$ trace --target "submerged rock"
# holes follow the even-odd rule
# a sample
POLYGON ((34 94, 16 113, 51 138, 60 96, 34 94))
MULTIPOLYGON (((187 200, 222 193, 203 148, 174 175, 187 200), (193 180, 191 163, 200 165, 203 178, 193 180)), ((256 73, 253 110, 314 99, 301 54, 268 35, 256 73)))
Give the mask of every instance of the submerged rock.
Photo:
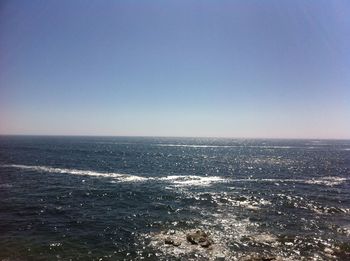
POLYGON ((167 244, 175 246, 179 246, 181 245, 181 241, 174 239, 173 239, 169 237, 168 237, 164 239, 164 243, 167 244))
POLYGON ((234 260, 226 245, 218 239, 221 239, 214 234, 209 234, 197 229, 198 230, 169 230, 143 235, 150 239, 149 246, 158 251, 165 257, 170 257, 163 260, 204 260, 211 261, 234 260), (214 245, 214 239, 216 243, 214 245))
POLYGON ((165 237, 164 243, 167 244, 173 244, 174 243, 173 239, 172 239, 168 237, 166 239, 165 237))
POLYGON ((164 243, 168 245, 179 246, 187 241, 193 245, 198 245, 204 248, 208 248, 213 244, 213 240, 208 237, 208 234, 200 230, 196 230, 198 231, 188 233, 187 232, 186 237, 187 238, 176 235, 175 231, 170 231, 172 232, 170 234, 169 231, 165 234, 170 235, 164 238, 164 243))
POLYGON ((188 233, 186 236, 187 241, 191 243, 192 244, 198 244, 201 246, 206 248, 210 246, 213 242, 204 231, 198 230, 196 232, 192 233, 188 233))
POLYGON ((209 240, 205 240, 207 241, 201 242, 199 244, 200 246, 205 248, 209 248, 207 247, 211 246, 212 242, 209 240))

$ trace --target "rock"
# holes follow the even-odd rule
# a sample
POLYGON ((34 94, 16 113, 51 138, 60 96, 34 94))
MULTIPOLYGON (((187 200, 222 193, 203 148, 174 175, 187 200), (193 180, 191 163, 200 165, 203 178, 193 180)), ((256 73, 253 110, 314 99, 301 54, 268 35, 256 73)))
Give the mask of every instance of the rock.
POLYGON ((200 246, 202 247, 207 248, 212 245, 212 241, 210 239, 206 239, 208 240, 199 243, 200 246))
POLYGON ((180 246, 181 244, 182 243, 178 240, 175 240, 169 237, 168 237, 164 239, 164 243, 170 245, 176 246, 180 246))
POLYGON ((197 232, 192 233, 188 233, 186 236, 187 239, 190 243, 195 244, 199 244, 199 242, 204 242, 206 240, 207 236, 208 235, 204 232, 200 230, 195 231, 197 232))
POLYGON ((200 230, 195 231, 197 232, 192 233, 188 233, 186 236, 187 241, 191 243, 192 244, 198 244, 203 247, 207 248, 208 247, 213 243, 211 239, 210 239, 206 233, 200 230))
POLYGON ((171 244, 171 246, 174 242, 173 239, 172 239, 168 237, 166 239, 165 237, 165 241, 164 239, 165 244, 171 244))
POLYGON ((248 198, 244 196, 240 196, 235 199, 238 201, 247 201, 248 199, 248 198))

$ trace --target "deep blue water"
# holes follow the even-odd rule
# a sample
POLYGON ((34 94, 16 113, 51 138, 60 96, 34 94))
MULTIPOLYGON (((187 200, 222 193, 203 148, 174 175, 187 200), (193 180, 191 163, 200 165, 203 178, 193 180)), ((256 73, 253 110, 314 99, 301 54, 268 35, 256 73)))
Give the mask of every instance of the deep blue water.
POLYGON ((54 137, 0 136, 0 260, 189 260, 214 260, 219 257, 228 260, 240 260, 249 255, 266 255, 288 260, 350 260, 350 141, 310 140, 253 140, 231 139, 106 137, 54 137), (163 236, 171 231, 180 237, 192 229, 201 229, 207 231, 214 241, 213 249, 191 248, 184 243, 179 247, 164 245, 163 236))

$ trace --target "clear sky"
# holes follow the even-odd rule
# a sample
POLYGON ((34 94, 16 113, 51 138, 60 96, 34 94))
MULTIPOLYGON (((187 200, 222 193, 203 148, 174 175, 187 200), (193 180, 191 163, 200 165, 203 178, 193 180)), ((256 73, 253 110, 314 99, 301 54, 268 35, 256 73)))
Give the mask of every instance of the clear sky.
POLYGON ((2 0, 0 4, 0 134, 108 135, 171 136, 201 136, 291 138, 350 138, 350 1, 294 0, 269 0, 215 1, 211 0, 141 1, 74 1, 68 0, 52 1, 2 0))

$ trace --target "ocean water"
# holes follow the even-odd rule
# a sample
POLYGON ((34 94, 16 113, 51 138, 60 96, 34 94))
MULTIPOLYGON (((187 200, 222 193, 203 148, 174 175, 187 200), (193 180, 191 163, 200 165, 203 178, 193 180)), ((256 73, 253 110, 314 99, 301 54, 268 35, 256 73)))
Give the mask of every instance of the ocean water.
POLYGON ((0 136, 0 260, 247 260, 253 258, 273 257, 279 260, 350 260, 350 141, 312 140, 266 140, 179 138, 93 137, 54 137, 0 136), (198 229, 206 231, 215 243, 208 249, 186 243, 186 233, 198 229), (164 244, 164 239, 167 235, 184 241, 178 247, 164 244))

